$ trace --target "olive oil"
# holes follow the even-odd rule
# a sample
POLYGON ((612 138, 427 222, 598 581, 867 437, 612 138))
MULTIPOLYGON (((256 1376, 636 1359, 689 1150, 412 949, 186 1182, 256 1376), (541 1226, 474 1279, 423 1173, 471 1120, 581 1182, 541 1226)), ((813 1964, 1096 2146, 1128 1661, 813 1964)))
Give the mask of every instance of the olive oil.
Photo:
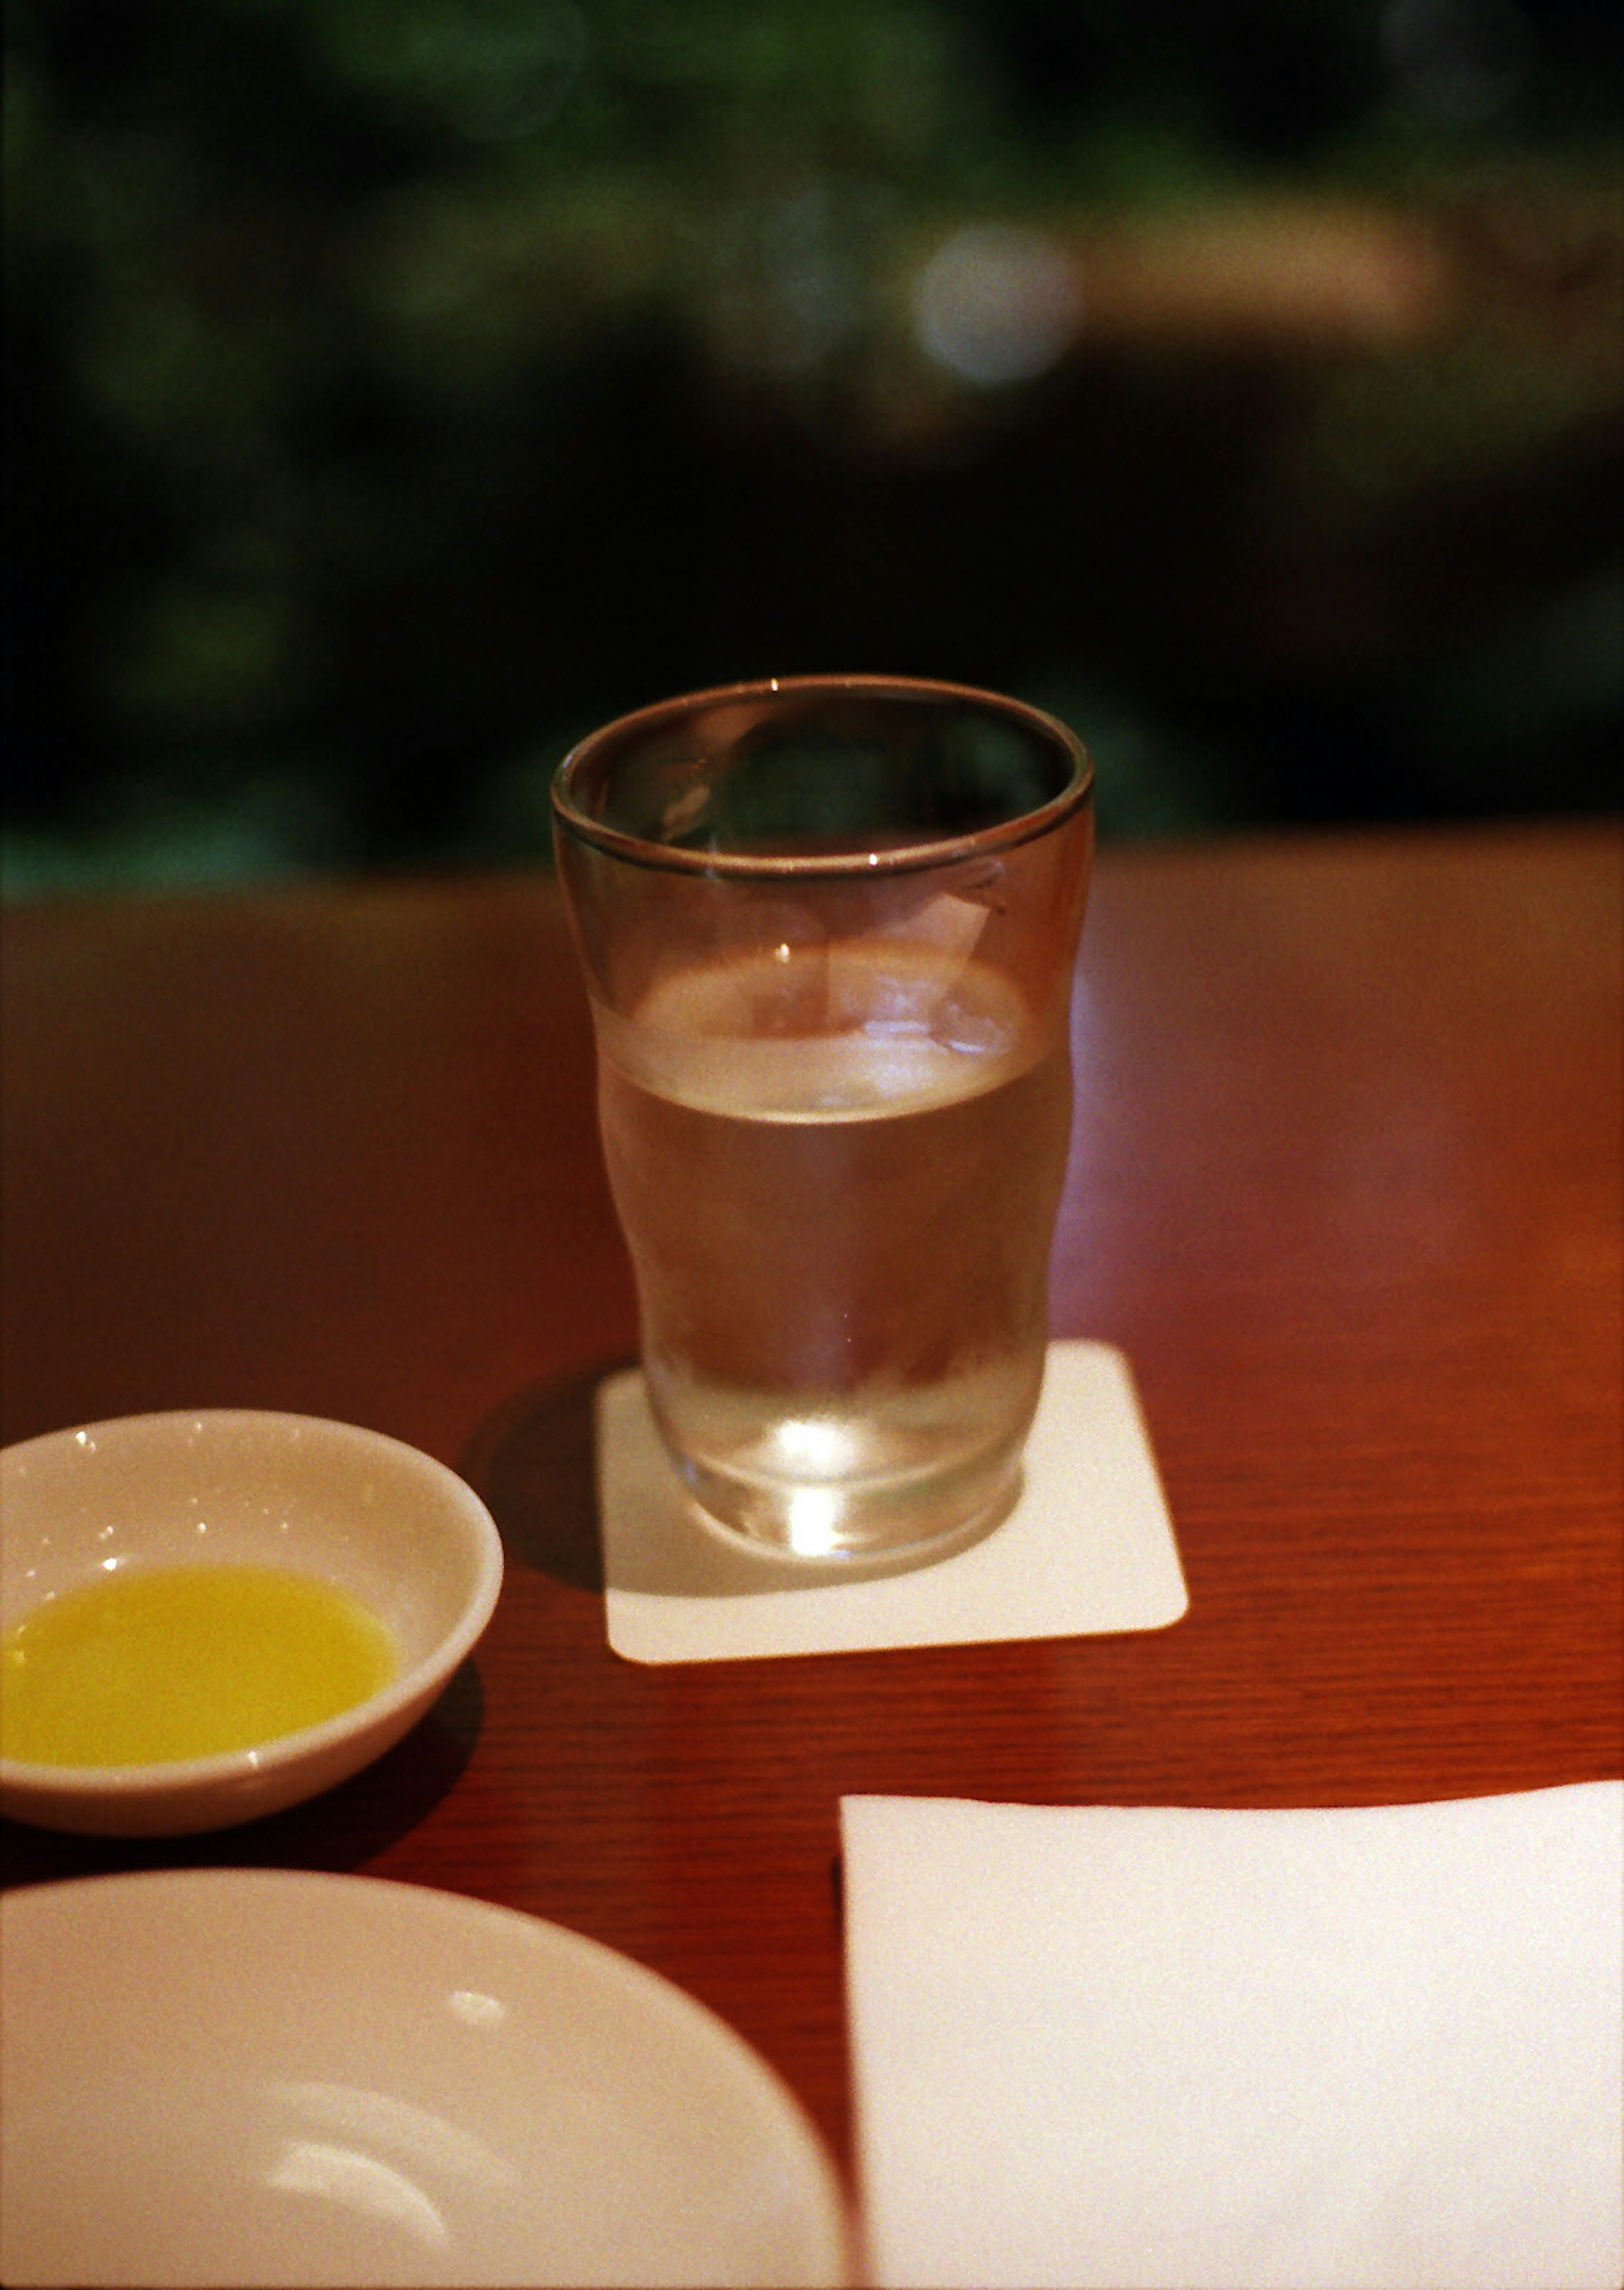
POLYGON ((44 1601, 0 1639, 0 1752, 10 1758, 80 1767, 172 1761, 245 1749, 317 1723, 358 1703, 391 1680, 400 1668, 398 1650, 386 1625, 348 1595, 318 1580, 279 1568, 222 1564, 124 1571, 44 1601))

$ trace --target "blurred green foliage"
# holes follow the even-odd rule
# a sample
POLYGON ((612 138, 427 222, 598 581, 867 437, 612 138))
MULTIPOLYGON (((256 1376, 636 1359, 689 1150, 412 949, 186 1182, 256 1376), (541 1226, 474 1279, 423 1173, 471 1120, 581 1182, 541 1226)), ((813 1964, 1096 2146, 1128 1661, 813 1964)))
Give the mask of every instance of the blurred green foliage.
POLYGON ((1585 0, 33 0, 7 14, 12 680, 5 859, 12 890, 526 859, 545 846, 547 773, 572 735, 624 706, 736 677, 841 667, 947 677, 1012 689, 1066 713, 1098 752, 1108 832, 1584 809, 1612 803, 1624 596, 1614 504, 1621 406, 1618 18, 1585 0), (1020 332, 1058 277, 1077 291, 1020 332))

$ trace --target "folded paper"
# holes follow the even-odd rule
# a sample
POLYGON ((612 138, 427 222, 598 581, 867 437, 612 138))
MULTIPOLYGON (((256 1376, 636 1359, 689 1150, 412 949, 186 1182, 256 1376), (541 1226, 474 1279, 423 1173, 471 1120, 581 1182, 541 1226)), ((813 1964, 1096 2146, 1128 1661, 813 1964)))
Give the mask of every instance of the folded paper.
POLYGON ((847 1967, 861 2174, 873 2278, 884 2290, 1614 2290, 1624 2277, 1623 1784, 1598 1783, 1438 1804, 1302 1812, 999 1806, 947 1799, 852 1798, 843 1803, 847 1967))

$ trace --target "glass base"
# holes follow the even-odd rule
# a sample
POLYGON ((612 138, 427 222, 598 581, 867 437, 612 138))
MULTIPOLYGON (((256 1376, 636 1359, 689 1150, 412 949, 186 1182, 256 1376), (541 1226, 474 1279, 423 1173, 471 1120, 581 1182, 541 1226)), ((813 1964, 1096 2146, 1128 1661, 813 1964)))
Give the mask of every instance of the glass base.
POLYGON ((896 1558, 913 1563, 972 1543, 1006 1517, 1020 1493, 1021 1442, 1015 1442, 995 1455, 953 1472, 839 1485, 748 1477, 718 1471, 681 1456, 673 1457, 703 1525, 737 1544, 790 1561, 868 1562, 896 1558))

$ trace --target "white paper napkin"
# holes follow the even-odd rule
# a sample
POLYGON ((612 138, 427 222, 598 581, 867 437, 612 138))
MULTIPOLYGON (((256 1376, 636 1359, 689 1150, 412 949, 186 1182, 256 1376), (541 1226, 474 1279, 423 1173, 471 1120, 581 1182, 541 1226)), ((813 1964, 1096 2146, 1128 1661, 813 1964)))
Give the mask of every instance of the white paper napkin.
POLYGON ((1431 1805, 1300 1811, 1042 1807, 861 1797, 843 1801, 847 1966, 862 2182, 875 2283, 889 2290, 1616 2290, 1624 2275, 1624 1784, 1604 1783, 1431 1805))

